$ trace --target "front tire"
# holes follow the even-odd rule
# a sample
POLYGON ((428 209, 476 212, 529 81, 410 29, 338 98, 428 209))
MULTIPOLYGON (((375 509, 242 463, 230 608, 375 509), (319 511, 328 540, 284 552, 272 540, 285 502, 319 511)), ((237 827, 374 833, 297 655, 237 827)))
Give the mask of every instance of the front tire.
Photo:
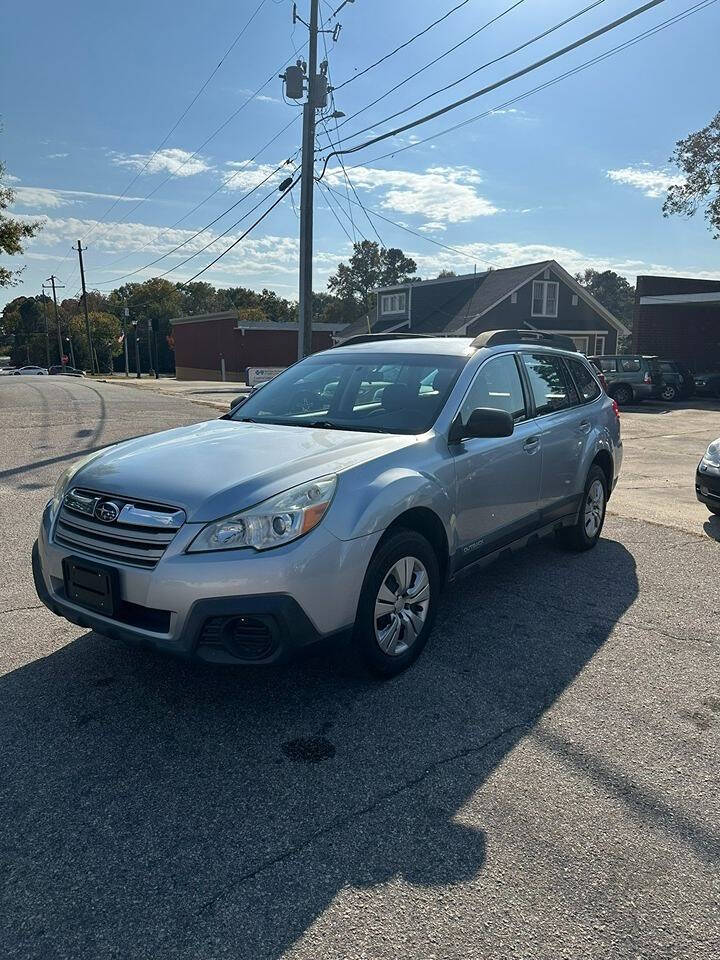
POLYGON ((605 517, 607 500, 607 481, 603 470, 598 465, 592 465, 587 477, 581 505, 576 523, 571 527, 567 527, 558 532, 558 538, 563 545, 572 550, 579 552, 589 550, 595 546, 601 535, 605 517))
POLYGON ((674 402, 678 396, 678 392, 675 386, 671 384, 666 384, 662 387, 661 394, 661 399, 668 402, 674 402))
POLYGON ((353 645, 365 668, 381 678, 389 678, 403 672, 419 657, 427 642, 433 627, 440 588, 440 577, 437 557, 430 543, 420 534, 410 530, 399 530, 380 545, 370 562, 363 583, 353 635, 353 645))

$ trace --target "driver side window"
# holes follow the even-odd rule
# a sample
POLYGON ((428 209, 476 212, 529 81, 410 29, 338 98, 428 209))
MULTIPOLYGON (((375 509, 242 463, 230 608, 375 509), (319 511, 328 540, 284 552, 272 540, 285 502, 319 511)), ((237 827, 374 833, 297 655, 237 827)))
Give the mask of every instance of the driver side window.
POLYGON ((514 356, 509 353, 490 359, 480 368, 461 407, 461 417, 463 425, 466 425, 473 410, 483 407, 503 410, 511 414, 515 423, 519 423, 527 418, 524 395, 520 376, 514 356))

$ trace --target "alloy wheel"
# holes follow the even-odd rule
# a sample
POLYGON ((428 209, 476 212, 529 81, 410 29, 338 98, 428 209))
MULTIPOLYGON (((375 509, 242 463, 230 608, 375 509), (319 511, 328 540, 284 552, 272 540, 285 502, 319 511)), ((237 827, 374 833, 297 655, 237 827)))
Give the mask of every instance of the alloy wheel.
POLYGON ((590 486, 586 496, 584 520, 585 530, 588 537, 592 539, 597 535, 602 523, 605 503, 605 498, 604 489, 602 483, 599 479, 595 479, 590 486))
POLYGON ((430 606, 430 582, 426 567, 418 558, 408 556, 394 562, 382 579, 376 599, 374 615, 375 638, 381 650, 389 656, 398 656, 404 653, 415 643, 425 624, 430 606))

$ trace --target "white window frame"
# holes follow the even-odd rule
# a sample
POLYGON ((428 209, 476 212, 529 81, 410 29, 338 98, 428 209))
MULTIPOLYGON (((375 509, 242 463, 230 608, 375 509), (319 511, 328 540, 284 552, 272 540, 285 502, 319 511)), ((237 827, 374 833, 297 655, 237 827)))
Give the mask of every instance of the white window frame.
POLYGON ((595 342, 595 355, 601 356, 605 355, 606 343, 606 335, 596 335, 595 342))
POLYGON ((578 351, 586 356, 590 355, 589 346, 589 342, 590 338, 589 335, 572 335, 571 338, 575 344, 578 351), (584 341, 584 346, 580 345, 579 341, 584 341))
POLYGON ((532 297, 531 306, 531 317, 557 318, 558 314, 559 298, 559 281, 538 280, 534 280, 531 293, 532 297), (547 313, 548 289, 551 285, 555 288, 555 313, 547 313), (535 290, 537 285, 542 286, 542 312, 535 312, 535 303, 536 299, 535 290))
POLYGON ((573 307, 578 306, 579 300, 579 298, 577 294, 573 294, 571 303, 573 307))
POLYGON ((381 315, 401 314, 406 312, 407 300, 407 295, 405 291, 396 293, 381 295, 381 315))

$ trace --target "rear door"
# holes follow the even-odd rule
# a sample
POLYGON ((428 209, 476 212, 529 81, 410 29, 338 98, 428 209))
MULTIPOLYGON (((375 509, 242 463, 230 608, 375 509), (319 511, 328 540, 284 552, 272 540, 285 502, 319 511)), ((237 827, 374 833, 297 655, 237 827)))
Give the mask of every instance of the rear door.
POLYGON ((560 355, 540 352, 526 353, 521 354, 529 388, 534 402, 536 422, 540 432, 542 447, 542 465, 539 502, 541 523, 547 523, 577 511, 584 483, 580 476, 586 437, 590 432, 591 426, 587 411, 580 405, 578 392, 560 355))
POLYGON ((523 535, 537 525, 541 466, 541 446, 539 429, 530 415, 530 409, 516 354, 508 353, 490 357, 480 368, 464 399, 459 412, 465 424, 473 410, 480 407, 490 407, 507 411, 513 416, 514 430, 512 436, 500 438, 472 438, 451 446, 456 466, 456 528, 459 565, 523 535))

